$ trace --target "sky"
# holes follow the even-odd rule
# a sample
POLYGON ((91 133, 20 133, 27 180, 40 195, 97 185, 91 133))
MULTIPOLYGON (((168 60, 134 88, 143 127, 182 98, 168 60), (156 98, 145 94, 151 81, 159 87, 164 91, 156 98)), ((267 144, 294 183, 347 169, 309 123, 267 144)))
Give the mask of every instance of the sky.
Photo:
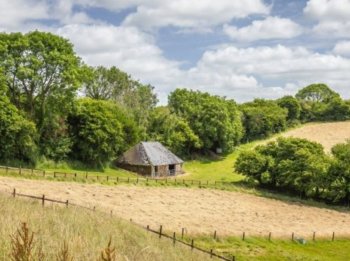
POLYGON ((197 0, 29 0, 0 0, 0 32, 27 32, 35 30, 52 32, 69 39, 74 45, 76 53, 89 65, 115 66, 125 71, 135 79, 154 86, 161 104, 166 104, 169 93, 178 87, 204 91, 242 102, 258 98, 276 98, 286 95, 293 95, 301 88, 313 83, 325 83, 345 97, 350 99, 350 0, 197 0))

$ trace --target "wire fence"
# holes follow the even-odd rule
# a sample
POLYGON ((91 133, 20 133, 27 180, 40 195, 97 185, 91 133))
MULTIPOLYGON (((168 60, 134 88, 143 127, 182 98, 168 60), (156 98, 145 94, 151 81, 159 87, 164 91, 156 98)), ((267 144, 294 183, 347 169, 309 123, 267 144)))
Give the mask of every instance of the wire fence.
POLYGON ((105 182, 110 182, 132 184, 137 184, 141 183, 148 184, 176 185, 191 186, 200 186, 215 187, 221 185, 233 185, 232 182, 212 180, 200 180, 179 178, 175 177, 169 178, 166 177, 162 178, 133 177, 123 177, 100 174, 91 173, 87 172, 83 173, 79 172, 75 173, 71 173, 54 171, 48 171, 40 169, 34 169, 20 168, 4 166, 0 166, 0 169, 4 170, 7 175, 11 174, 16 174, 22 176, 28 175, 38 177, 46 178, 50 177, 56 179, 73 180, 77 181, 78 180, 105 182))
MULTIPOLYGON (((211 258, 215 257, 222 260, 229 261, 236 261, 235 255, 230 258, 215 253, 213 249, 208 250, 195 245, 195 239, 189 239, 191 243, 186 242, 184 239, 184 228, 182 231, 181 238, 177 237, 174 231, 172 235, 166 234, 163 230, 162 224, 158 230, 151 229, 149 225, 145 226, 136 223, 132 223, 139 227, 144 229, 150 232, 158 235, 160 240, 162 237, 172 240, 174 247, 177 242, 182 244, 191 248, 192 251, 195 250, 208 254, 211 258)), ((41 201, 42 206, 45 207, 45 202, 49 202, 59 204, 65 205, 67 207, 72 206, 85 209, 92 211, 96 211, 96 207, 89 207, 74 203, 73 203, 68 200, 63 201, 49 198, 44 195, 40 196, 37 196, 20 193, 14 188, 11 194, 14 198, 19 197, 23 197, 41 201)), ((113 216, 113 211, 111 211, 109 215, 113 216)), ((129 220, 132 222, 132 219, 129 220)), ((4 192, 8 194, 8 192, 4 192)))

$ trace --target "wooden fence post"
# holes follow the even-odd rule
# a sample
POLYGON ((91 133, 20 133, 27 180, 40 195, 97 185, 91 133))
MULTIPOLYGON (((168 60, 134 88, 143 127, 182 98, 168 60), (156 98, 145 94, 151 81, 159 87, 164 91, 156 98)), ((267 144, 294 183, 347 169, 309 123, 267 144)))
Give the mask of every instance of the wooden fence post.
POLYGON ((194 239, 192 239, 191 242, 191 249, 193 252, 194 244, 194 239))
POLYGON ((42 198, 42 205, 44 208, 45 200, 45 195, 43 193, 42 198))
POLYGON ((113 210, 111 210, 110 213, 111 216, 113 216, 113 210))
POLYGON ((77 177, 77 173, 74 173, 75 180, 77 177))
POLYGON ((96 209, 95 205, 93 208, 93 211, 97 210, 96 209))
POLYGON ((174 231, 173 233, 173 244, 175 247, 176 239, 176 235, 174 231))
POLYGON ((182 231, 181 236, 183 240, 185 228, 182 228, 182 231))
POLYGON ((294 231, 292 234, 292 241, 294 241, 294 231))
POLYGON ((243 242, 245 239, 245 232, 243 232, 242 237, 243 242))
POLYGON ((213 256, 213 249, 211 249, 210 252, 210 258, 214 257, 213 256))
POLYGON ((56 178, 56 172, 54 172, 54 178, 56 178))
POLYGON ((119 177, 117 177, 117 184, 119 181, 119 177))
POLYGON ((271 241, 271 232, 269 232, 269 236, 268 237, 269 241, 271 241))
POLYGON ((214 240, 215 238, 216 240, 217 232, 215 229, 213 236, 214 240))
POLYGON ((128 176, 128 182, 127 180, 128 184, 130 182, 130 178, 128 176))
POLYGON ((159 238, 161 238, 162 234, 162 225, 160 225, 159 232, 159 238))
POLYGON ((16 195, 16 189, 14 187, 13 192, 13 197, 17 196, 16 195))
POLYGON ((8 173, 8 166, 6 166, 6 176, 8 173))
POLYGON ((335 232, 333 232, 332 237, 332 241, 336 240, 335 239, 335 232))
POLYGON ((43 170, 43 177, 45 177, 45 170, 43 170))
POLYGON ((313 241, 315 241, 316 232, 313 232, 313 241))
POLYGON ((148 232, 150 228, 148 224, 147 226, 147 230, 148 232))
POLYGON ((88 173, 86 172, 85 178, 88 179, 88 173))
POLYGON ((19 175, 21 175, 22 171, 21 167, 20 165, 19 171, 19 175))
POLYGON ((69 204, 69 201, 67 199, 65 203, 66 205, 67 208, 69 204))

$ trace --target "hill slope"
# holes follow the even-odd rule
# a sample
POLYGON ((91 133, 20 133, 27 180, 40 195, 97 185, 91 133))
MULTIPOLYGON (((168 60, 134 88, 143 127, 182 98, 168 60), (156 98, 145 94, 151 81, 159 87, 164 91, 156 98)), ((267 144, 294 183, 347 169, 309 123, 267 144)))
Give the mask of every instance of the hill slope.
POLYGON ((64 241, 68 242, 69 249, 74 250, 74 261, 96 261, 100 255, 100 251, 106 247, 110 236, 112 237, 112 245, 116 247, 117 256, 117 260, 147 260, 151 261, 174 260, 210 260, 208 256, 196 251, 191 252, 190 248, 186 248, 179 244, 173 247, 171 240, 161 240, 154 234, 148 233, 144 230, 133 224, 115 217, 111 217, 107 214, 85 210, 80 208, 71 207, 67 208, 55 205, 42 207, 40 202, 30 200, 10 198, 8 195, 0 194, 0 260, 10 260, 9 256, 10 250, 11 235, 17 230, 22 222, 27 222, 31 230, 35 232, 34 239, 37 247, 42 244, 43 252, 45 256, 45 260, 56 260, 56 255, 58 251, 62 246, 64 241))

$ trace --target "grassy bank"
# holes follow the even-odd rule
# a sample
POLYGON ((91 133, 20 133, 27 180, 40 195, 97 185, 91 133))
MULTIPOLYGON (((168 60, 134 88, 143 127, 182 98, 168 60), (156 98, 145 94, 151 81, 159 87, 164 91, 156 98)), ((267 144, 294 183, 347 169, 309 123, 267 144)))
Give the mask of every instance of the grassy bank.
POLYGON ((314 241, 307 239, 305 244, 300 243, 297 241, 272 239, 270 242, 267 238, 246 238, 244 242, 241 238, 233 237, 215 240, 213 238, 205 237, 200 237, 195 239, 196 245, 202 247, 215 249, 218 253, 225 254, 235 254, 237 260, 244 261, 254 260, 267 261, 294 260, 292 261, 314 261, 318 260, 327 261, 342 261, 350 259, 350 239, 336 239, 335 241, 331 241, 331 239, 322 239, 314 241))
POLYGON ((179 245, 174 247, 171 241, 166 239, 159 240, 157 236, 146 231, 131 223, 102 213, 90 211, 72 207, 67 208, 59 206, 45 206, 43 209, 39 203, 29 200, 22 199, 14 199, 1 194, 0 199, 0 260, 10 260, 9 255, 11 248, 11 240, 10 236, 17 230, 22 222, 27 222, 29 227, 34 233, 34 243, 38 249, 42 245, 42 251, 45 255, 45 260, 56 260, 56 255, 63 244, 66 241, 76 260, 98 260, 101 250, 106 247, 110 237, 112 237, 112 244, 116 249, 118 260, 209 260, 208 256, 195 251, 192 253, 190 249, 179 245))

